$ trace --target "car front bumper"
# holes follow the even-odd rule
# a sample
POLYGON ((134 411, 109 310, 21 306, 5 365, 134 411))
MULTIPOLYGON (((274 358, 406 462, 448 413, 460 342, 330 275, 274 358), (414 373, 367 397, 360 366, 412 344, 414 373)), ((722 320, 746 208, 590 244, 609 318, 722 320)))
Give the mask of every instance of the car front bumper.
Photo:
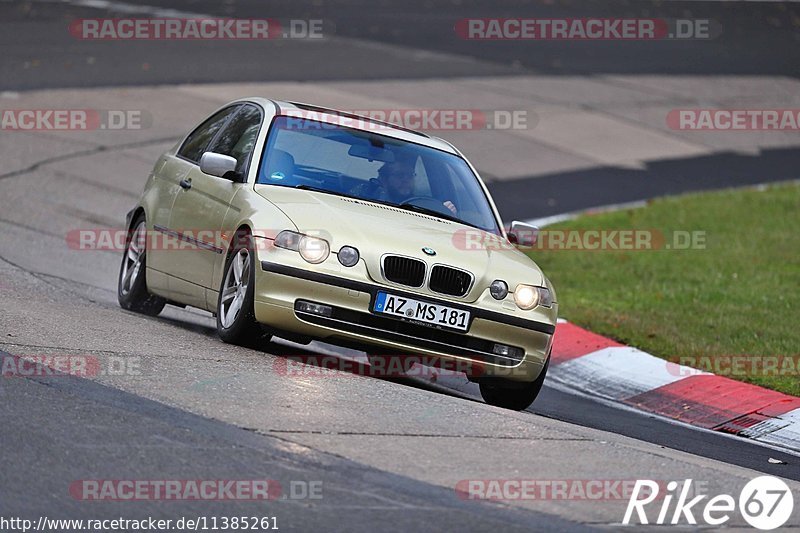
POLYGON ((480 307, 408 292, 394 287, 379 285, 369 280, 359 280, 262 259, 256 276, 255 315, 259 322, 279 330, 323 340, 385 349, 390 352, 434 358, 447 368, 465 369, 471 378, 498 377, 524 382, 533 381, 539 376, 551 346, 555 325, 489 310, 480 307), (370 312, 378 290, 469 310, 473 317, 468 333, 439 329, 392 318, 370 312), (309 302, 328 306, 332 311, 323 316, 299 309, 298 302, 309 302), (494 353, 495 343, 518 348, 513 358, 494 353))

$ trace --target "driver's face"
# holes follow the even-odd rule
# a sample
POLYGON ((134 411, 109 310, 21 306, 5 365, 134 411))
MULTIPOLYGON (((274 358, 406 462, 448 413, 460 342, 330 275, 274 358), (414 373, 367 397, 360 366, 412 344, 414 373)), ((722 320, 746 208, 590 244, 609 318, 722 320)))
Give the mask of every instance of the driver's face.
POLYGON ((388 193, 393 199, 400 200, 410 197, 413 193, 414 181, 414 176, 413 171, 399 167, 390 169, 383 174, 382 177, 388 193))

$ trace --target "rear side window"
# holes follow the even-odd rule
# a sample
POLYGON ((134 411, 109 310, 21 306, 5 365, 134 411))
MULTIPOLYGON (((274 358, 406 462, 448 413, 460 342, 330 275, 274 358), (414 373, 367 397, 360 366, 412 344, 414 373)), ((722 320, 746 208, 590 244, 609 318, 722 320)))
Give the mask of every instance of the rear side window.
POLYGON ((211 117, 194 130, 187 138, 180 149, 178 155, 196 163, 199 161, 209 143, 228 119, 240 106, 232 106, 218 112, 211 117))

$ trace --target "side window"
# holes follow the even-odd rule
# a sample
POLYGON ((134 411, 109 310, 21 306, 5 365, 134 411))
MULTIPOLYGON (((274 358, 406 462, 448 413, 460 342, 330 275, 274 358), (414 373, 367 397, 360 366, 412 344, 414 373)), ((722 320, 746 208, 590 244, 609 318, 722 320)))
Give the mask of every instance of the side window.
POLYGON ((177 154, 191 161, 198 163, 208 144, 227 120, 241 106, 233 106, 222 110, 211 117, 194 130, 185 141, 177 154))
POLYGON ((237 160, 237 172, 246 173, 262 120, 261 110, 251 105, 244 105, 207 150, 233 157, 237 160))

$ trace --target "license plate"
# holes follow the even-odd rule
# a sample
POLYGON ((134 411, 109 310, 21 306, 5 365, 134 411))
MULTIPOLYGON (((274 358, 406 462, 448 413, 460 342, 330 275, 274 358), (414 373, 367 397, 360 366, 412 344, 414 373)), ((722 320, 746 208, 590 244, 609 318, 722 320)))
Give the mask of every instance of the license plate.
POLYGON ((374 307, 374 312, 385 314, 415 322, 422 323, 426 325, 450 328, 462 331, 467 331, 470 317, 470 312, 446 306, 390 294, 383 292, 378 292, 374 307))

